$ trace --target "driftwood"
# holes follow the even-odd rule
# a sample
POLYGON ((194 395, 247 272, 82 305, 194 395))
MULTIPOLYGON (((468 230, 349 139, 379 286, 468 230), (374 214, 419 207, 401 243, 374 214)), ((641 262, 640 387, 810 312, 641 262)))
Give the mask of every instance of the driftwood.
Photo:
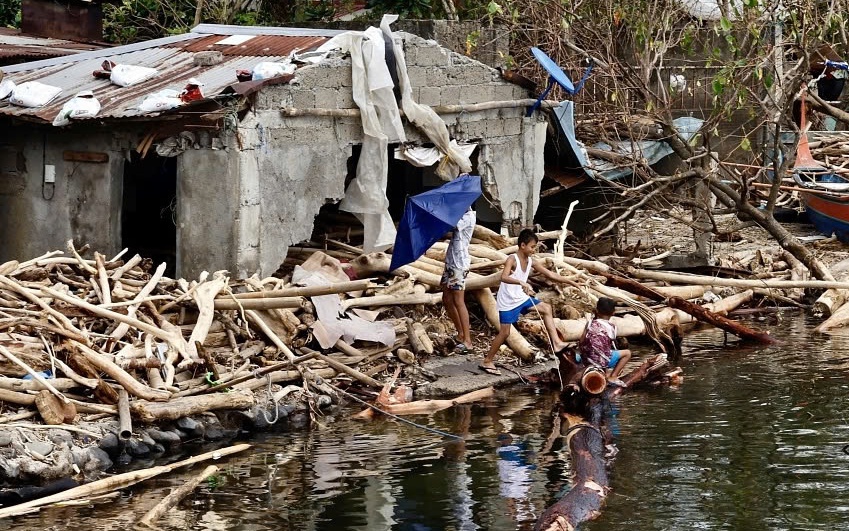
POLYGON ((386 412, 399 415, 430 414, 460 404, 464 404, 476 402, 494 396, 494 388, 488 387, 459 396, 453 399, 437 400, 425 400, 396 404, 388 404, 381 407, 386 412))
POLYGON ((174 507, 184 498, 196 489, 200 484, 219 470, 216 465, 210 465, 201 473, 174 490, 148 512, 139 520, 139 524, 145 526, 152 527, 153 523, 174 507))
POLYGON ((41 417, 47 425, 72 424, 77 413, 76 407, 70 401, 66 402, 61 401, 55 396, 46 390, 38 393, 35 397, 35 405, 41 417))
POLYGON ((693 316, 699 320, 705 322, 729 332, 742 338, 768 344, 777 342, 769 334, 755 330, 710 311, 703 307, 679 297, 666 297, 662 294, 638 282, 616 275, 603 273, 608 285, 613 286, 658 302, 664 302, 671 307, 681 310, 693 316))
POLYGON ((434 351, 434 346, 423 325, 408 318, 406 321, 406 325, 409 342, 414 353, 418 356, 426 355, 427 356, 432 355, 434 351))
POLYGON ((254 405, 255 401, 252 394, 237 392, 213 394, 176 398, 166 402, 150 402, 143 400, 135 401, 130 404, 130 408, 134 416, 144 423, 151 423, 166 420, 175 420, 183 417, 210 411, 230 409, 235 410, 246 409, 254 405))
POLYGON ((246 443, 209 452, 167 465, 159 466, 112 476, 83 485, 49 496, 24 503, 0 509, 0 519, 29 513, 42 507, 66 501, 89 497, 97 496, 128 487, 140 482, 175 470, 179 468, 222 457, 246 450, 252 446, 246 443))

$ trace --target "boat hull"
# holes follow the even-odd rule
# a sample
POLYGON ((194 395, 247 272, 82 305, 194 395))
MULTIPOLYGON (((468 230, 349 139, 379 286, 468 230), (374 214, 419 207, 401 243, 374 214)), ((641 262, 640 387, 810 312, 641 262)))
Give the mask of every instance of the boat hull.
POLYGON ((809 219, 818 231, 828 236, 834 234, 842 242, 849 243, 849 196, 816 194, 804 192, 803 195, 809 219))

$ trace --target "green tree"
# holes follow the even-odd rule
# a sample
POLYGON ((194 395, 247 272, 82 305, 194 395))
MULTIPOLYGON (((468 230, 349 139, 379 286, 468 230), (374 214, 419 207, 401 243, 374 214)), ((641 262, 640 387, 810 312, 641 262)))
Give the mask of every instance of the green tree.
POLYGON ((0 3, 0 26, 5 27, 16 28, 20 26, 21 18, 21 0, 5 0, 0 3))
POLYGON ((844 57, 847 50, 846 15, 849 11, 849 0, 799 0, 790 7, 782 0, 734 0, 719 3, 718 11, 698 18, 687 11, 679 0, 497 0, 489 2, 484 21, 493 20, 508 26, 511 37, 511 48, 521 72, 543 84, 547 76, 527 52, 532 45, 543 49, 571 73, 578 76, 589 58, 597 67, 583 93, 573 98, 590 114, 579 117, 592 126, 584 128, 585 140, 666 138, 684 162, 684 169, 673 175, 658 175, 640 159, 622 162, 635 168, 633 186, 620 189, 623 201, 612 209, 605 224, 607 228, 635 213, 634 204, 666 210, 673 204, 688 206, 709 230, 716 227, 707 193, 698 197, 679 193, 681 182, 707 186, 721 204, 737 214, 742 224, 758 224, 821 279, 831 276, 822 263, 771 216, 781 182, 776 178, 761 210, 750 186, 753 179, 768 181, 768 175, 785 175, 795 158, 795 146, 775 141, 765 147, 779 156, 765 158, 762 150, 751 149, 755 131, 765 131, 775 139, 779 131, 799 132, 791 114, 802 88, 811 81, 812 54, 823 43, 833 44, 844 57), (696 111, 705 120, 697 143, 680 142, 673 120, 682 91, 700 96, 704 104, 696 111), (671 81, 672 73, 706 71, 706 78, 692 79, 686 89, 671 81), (737 161, 759 169, 756 175, 738 172, 737 161))

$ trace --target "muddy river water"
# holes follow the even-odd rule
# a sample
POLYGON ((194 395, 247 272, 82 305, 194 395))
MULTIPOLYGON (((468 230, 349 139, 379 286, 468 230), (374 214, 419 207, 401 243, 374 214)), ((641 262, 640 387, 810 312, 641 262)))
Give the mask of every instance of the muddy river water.
MULTIPOLYGON (((724 345, 724 334, 710 329, 693 333, 686 339, 685 380, 683 386, 628 393, 613 404, 618 450, 611 471, 612 492, 602 517, 584 528, 592 531, 708 529, 761 530, 849 530, 849 414, 849 337, 812 335, 815 322, 795 313, 757 323, 771 330, 783 343, 770 347, 724 345)), ((561 444, 544 456, 539 452, 552 426, 550 412, 555 396, 547 391, 517 387, 503 390, 489 403, 456 408, 414 420, 464 437, 460 442, 449 442, 439 435, 393 421, 357 422, 338 417, 308 432, 265 434, 251 438, 256 448, 222 463, 222 471, 159 522, 162 529, 177 530, 488 530, 531 529, 538 514, 568 487, 569 464, 561 444)), ((170 488, 199 472, 200 467, 141 484, 108 503, 45 510, 37 514, 0 522, 0 529, 127 529, 170 488)))

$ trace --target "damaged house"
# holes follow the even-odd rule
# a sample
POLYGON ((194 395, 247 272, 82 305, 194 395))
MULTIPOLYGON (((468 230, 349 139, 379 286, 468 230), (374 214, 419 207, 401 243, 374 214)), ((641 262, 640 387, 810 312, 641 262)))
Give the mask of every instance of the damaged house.
POLYGON ((388 23, 363 33, 288 28, 200 25, 187 34, 5 67, 4 78, 18 88, 59 90, 49 101, 30 107, 11 102, 14 92, 0 102, 0 262, 32 257, 64 246, 69 238, 108 254, 124 248, 175 265, 174 274, 193 278, 202 271, 227 270, 238 276, 273 274, 284 259, 290 246, 311 238, 317 214, 338 208, 352 212, 363 222, 366 249, 382 249, 395 237, 390 215, 398 219, 406 196, 432 188, 464 171, 481 175, 486 193, 477 203, 478 219, 496 228, 531 223, 539 201, 546 123, 541 113, 525 116, 529 102, 526 90, 501 79, 499 71, 411 34, 390 32, 388 23), (72 98, 86 105, 98 104, 96 112, 73 114, 72 98), (136 78, 125 86, 117 84, 129 65, 136 78))

